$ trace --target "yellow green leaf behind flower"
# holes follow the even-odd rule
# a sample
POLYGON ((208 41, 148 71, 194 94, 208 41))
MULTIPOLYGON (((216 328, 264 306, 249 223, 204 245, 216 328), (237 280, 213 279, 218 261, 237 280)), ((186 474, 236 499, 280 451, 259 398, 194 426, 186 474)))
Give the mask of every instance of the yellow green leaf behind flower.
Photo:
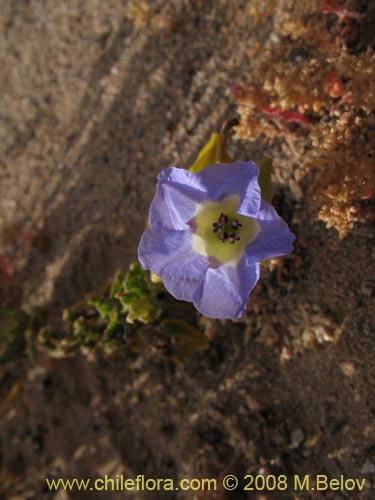
POLYGON ((203 168, 216 163, 232 163, 233 161, 227 150, 227 139, 226 134, 222 133, 213 133, 209 140, 199 153, 197 158, 193 165, 189 169, 191 172, 196 173, 200 172, 203 168))
POLYGON ((273 160, 268 157, 260 162, 259 167, 260 171, 258 179, 258 182, 261 189, 261 195, 264 200, 271 203, 272 197, 272 189, 271 174, 272 170, 273 160))

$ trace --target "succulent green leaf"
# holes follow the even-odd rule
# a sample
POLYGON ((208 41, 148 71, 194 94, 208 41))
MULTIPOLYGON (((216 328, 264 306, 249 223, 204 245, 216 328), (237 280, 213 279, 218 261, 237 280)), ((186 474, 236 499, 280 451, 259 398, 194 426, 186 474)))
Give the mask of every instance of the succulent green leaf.
POLYGON ((117 293, 122 292, 124 287, 124 274, 120 272, 117 272, 112 282, 111 288, 109 294, 110 299, 115 297, 117 293))
POLYGON ((147 293, 149 288, 149 283, 144 270, 142 268, 139 263, 131 263, 129 270, 125 277, 124 286, 124 292, 130 292, 136 295, 140 298, 144 297, 147 293))
POLYGON ((136 320, 137 320, 145 324, 148 324, 156 320, 160 315, 162 311, 161 307, 156 303, 158 302, 150 300, 147 298, 142 299, 138 299, 133 301, 127 306, 126 305, 127 315, 126 321, 131 324, 136 320))
POLYGON ((117 313, 117 308, 116 310, 117 302, 115 299, 89 299, 87 303, 96 309, 96 310, 103 319, 111 319, 115 313, 115 316, 117 313))

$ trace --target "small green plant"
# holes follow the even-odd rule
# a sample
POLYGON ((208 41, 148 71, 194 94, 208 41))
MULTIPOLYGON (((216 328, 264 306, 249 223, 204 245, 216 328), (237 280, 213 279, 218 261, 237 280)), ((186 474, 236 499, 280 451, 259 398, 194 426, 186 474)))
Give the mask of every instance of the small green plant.
POLYGON ((57 358, 75 355, 80 352, 92 359, 100 353, 108 355, 121 349, 139 351, 150 346, 162 351, 167 355, 179 361, 184 359, 194 352, 208 347, 208 339, 196 326, 196 314, 186 303, 178 303, 165 289, 161 282, 152 282, 138 263, 133 263, 126 274, 118 272, 109 286, 100 292, 92 294, 88 300, 79 303, 63 311, 61 326, 57 328, 49 325, 46 308, 40 307, 35 308, 29 314, 21 310, 4 309, 0 311, 0 365, 26 355, 30 357, 39 349, 57 358))
POLYGON ((124 278, 120 272, 116 277, 111 290, 113 297, 117 298, 122 306, 122 310, 126 317, 127 322, 131 324, 137 321, 147 324, 151 323, 159 318, 162 312, 162 302, 159 297, 163 297, 164 286, 159 282, 154 283, 149 281, 144 272, 138 263, 134 263, 130 265, 129 271, 124 278))

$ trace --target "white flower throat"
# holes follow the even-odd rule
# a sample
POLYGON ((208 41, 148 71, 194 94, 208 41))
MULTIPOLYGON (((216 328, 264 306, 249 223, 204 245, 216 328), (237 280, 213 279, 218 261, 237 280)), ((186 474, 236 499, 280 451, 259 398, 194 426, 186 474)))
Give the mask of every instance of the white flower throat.
POLYGON ((219 202, 203 202, 198 206, 196 216, 191 220, 191 225, 193 232, 193 248, 195 252, 209 256, 214 258, 221 263, 231 263, 236 264, 240 259, 249 243, 255 238, 259 231, 259 226, 256 220, 250 217, 244 216, 237 213, 240 200, 238 195, 233 195, 225 198, 219 202))

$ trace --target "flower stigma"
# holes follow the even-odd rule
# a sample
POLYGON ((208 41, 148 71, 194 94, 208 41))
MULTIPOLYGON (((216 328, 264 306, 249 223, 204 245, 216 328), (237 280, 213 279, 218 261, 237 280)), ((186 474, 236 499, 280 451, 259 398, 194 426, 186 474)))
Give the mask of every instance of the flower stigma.
POLYGON ((197 253, 207 255, 213 258, 220 263, 230 263, 237 264, 249 243, 255 238, 259 231, 259 226, 256 220, 250 217, 241 215, 237 213, 240 201, 239 195, 233 195, 225 198, 219 202, 204 202, 199 205, 195 216, 190 223, 193 231, 193 248, 197 253))

